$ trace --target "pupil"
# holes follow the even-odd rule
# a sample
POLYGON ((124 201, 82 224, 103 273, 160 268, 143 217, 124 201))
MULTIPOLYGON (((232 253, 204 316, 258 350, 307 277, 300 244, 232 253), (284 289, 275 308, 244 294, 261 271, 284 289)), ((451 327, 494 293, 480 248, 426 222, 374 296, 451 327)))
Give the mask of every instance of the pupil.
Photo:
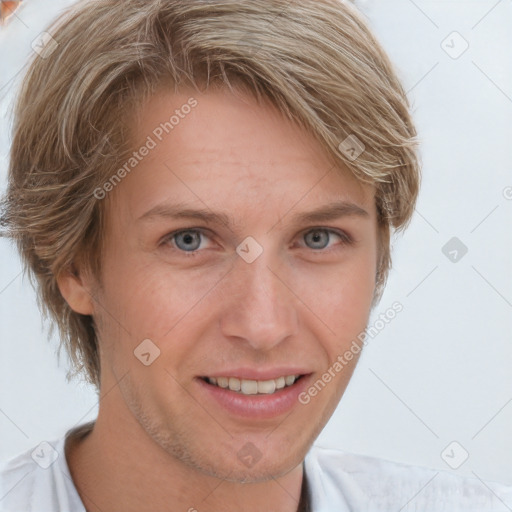
MULTIPOLYGON (((309 235, 310 237, 310 241, 315 244, 321 242, 323 236, 325 238, 326 234, 326 232, 317 230, 316 231, 312 231, 309 235)), ((322 248, 326 246, 327 240, 325 239, 324 242, 325 242, 322 246, 322 248)), ((320 247, 314 247, 317 249, 320 247)))
POLYGON ((195 240, 197 241, 198 236, 191 232, 186 232, 188 233, 182 233, 177 236, 176 242, 179 248, 180 244, 183 244, 182 249, 183 250, 195 250, 195 248, 190 246, 193 245, 195 240))

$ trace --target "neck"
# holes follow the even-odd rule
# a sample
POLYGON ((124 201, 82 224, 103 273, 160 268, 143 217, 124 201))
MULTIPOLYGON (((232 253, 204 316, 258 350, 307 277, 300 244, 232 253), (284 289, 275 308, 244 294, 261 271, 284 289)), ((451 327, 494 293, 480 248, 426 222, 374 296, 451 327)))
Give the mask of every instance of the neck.
POLYGON ((215 511, 222 512, 237 511, 254 512, 264 510, 278 510, 282 512, 306 512, 310 510, 307 484, 301 463, 283 476, 256 483, 242 483, 220 479, 188 466, 165 451, 149 436, 134 419, 131 425, 121 421, 109 422, 100 412, 91 430, 75 431, 66 444, 66 455, 73 480, 87 512, 107 512, 117 510, 128 512, 148 512, 156 510, 181 510, 189 512, 215 511))

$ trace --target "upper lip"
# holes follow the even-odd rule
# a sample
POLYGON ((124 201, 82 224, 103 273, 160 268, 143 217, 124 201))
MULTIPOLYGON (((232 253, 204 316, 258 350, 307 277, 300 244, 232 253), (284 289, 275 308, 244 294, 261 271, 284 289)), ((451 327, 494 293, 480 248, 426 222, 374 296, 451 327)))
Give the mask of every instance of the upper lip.
POLYGON ((233 377, 241 379, 254 380, 260 380, 260 381, 276 379, 282 376, 297 375, 303 375, 311 373, 311 372, 303 368, 297 367, 280 367, 269 369, 253 368, 236 368, 219 371, 202 376, 205 377, 233 377))

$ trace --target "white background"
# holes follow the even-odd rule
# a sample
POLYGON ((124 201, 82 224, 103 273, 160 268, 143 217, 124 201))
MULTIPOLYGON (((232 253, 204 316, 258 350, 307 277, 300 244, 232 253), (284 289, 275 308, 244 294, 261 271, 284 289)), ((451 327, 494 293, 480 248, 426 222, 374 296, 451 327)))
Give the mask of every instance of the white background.
MULTIPOLYGON (((450 471, 440 454, 451 441, 458 441, 453 454, 458 457, 464 448, 470 456, 456 473, 512 484, 512 269, 512 188, 512 155, 512 1, 369 0, 357 2, 394 63, 411 100, 422 145, 423 185, 414 218, 407 233, 393 239, 393 265, 386 291, 370 322, 397 300, 405 309, 369 342, 345 396, 317 443, 363 454, 450 471), (469 250, 458 262, 449 261, 441 249, 452 237, 457 237, 469 250), (457 52, 463 43, 461 36, 470 47, 456 59, 446 52, 457 52)), ((81 382, 66 383, 66 356, 62 353, 60 365, 56 357, 57 339, 47 340, 29 281, 22 279, 19 258, 8 242, 0 239, 0 460, 64 433, 70 427, 94 418, 97 412, 96 392, 81 382)), ((0 29, 0 191, 5 188, 9 136, 10 108, 23 65, 32 52, 31 43, 56 14, 72 2, 65 0, 26 0, 14 19, 0 29)))

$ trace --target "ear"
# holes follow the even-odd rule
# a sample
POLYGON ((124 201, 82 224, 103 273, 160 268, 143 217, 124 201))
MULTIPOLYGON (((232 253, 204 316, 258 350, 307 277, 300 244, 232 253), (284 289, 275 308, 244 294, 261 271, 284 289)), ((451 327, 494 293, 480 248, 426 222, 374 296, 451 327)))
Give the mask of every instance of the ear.
POLYGON ((94 311, 94 305, 89 284, 85 280, 73 267, 62 271, 57 278, 57 285, 62 295, 70 307, 73 311, 85 315, 92 315, 94 311))

